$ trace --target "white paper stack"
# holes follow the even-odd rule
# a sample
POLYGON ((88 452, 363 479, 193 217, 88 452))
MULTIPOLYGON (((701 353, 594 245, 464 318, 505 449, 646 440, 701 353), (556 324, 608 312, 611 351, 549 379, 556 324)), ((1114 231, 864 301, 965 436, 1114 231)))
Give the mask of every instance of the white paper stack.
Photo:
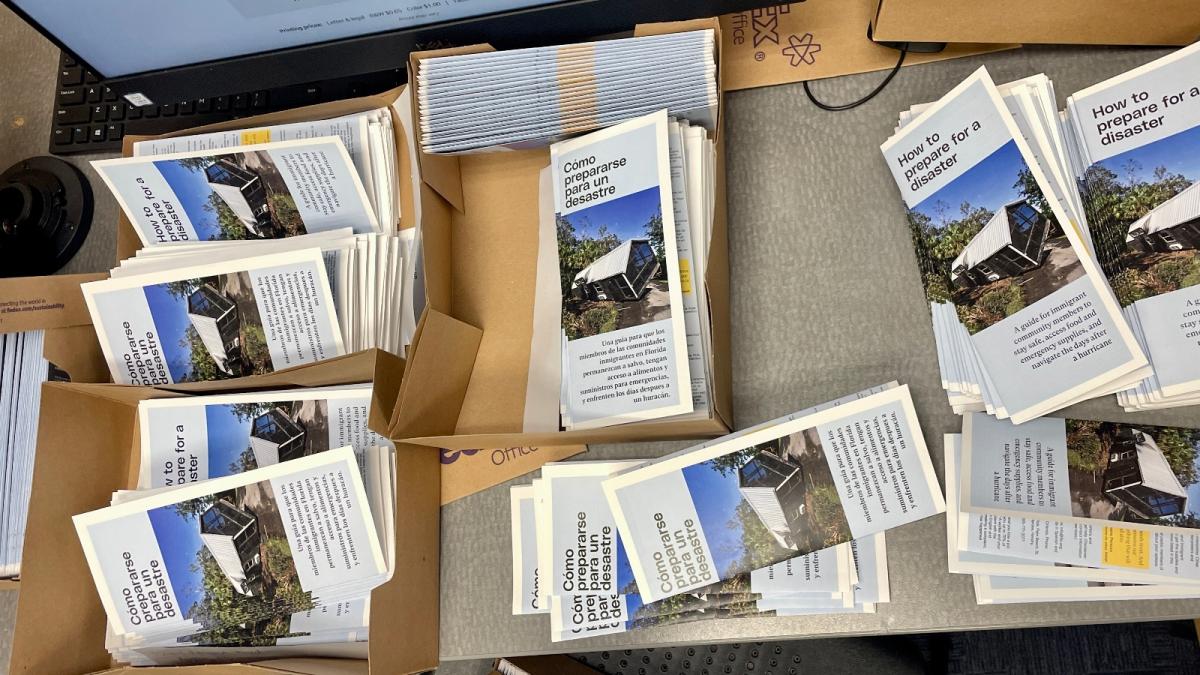
POLYGON ((543 413, 535 420, 527 413, 527 430, 585 429, 636 421, 705 419, 711 415, 713 358, 709 301, 705 280, 714 211, 714 143, 705 128, 657 113, 551 146, 552 166, 543 177, 538 294, 535 300, 534 348, 530 357, 546 366, 530 369, 531 410, 543 413), (559 421, 544 406, 557 391, 559 421), (558 356, 549 348, 554 335, 559 338, 558 356))
MULTIPOLYGON (((1200 404, 1200 314, 1192 310, 1200 305, 1200 152, 1200 90, 1190 81, 1200 64, 1200 45, 1194 45, 1068 96, 1065 110, 1058 111, 1052 81, 1042 74, 995 87, 1025 146, 1022 152, 1030 167, 1016 176, 1007 192, 996 157, 989 165, 997 180, 982 192, 980 176, 964 178, 961 191, 950 187, 939 203, 937 194, 910 209, 910 226, 924 234, 917 247, 931 302, 943 385, 956 412, 985 410, 1000 417, 1012 412, 985 362, 995 362, 1003 347, 965 329, 997 317, 1015 331, 1007 350, 1021 360, 1009 369, 1022 374, 1030 361, 1052 372, 1051 360, 1098 365, 1082 373, 1097 377, 1060 395, 1062 405, 1115 392, 1119 403, 1129 412, 1200 404), (1072 248, 1106 300, 1095 303, 1098 315, 1079 324, 1068 318, 1039 336, 1018 341, 1016 334, 1040 330, 1045 320, 1024 311, 1030 298, 1069 282, 1079 266, 1067 260, 1063 237, 1073 240, 1072 248), (1021 199, 1041 215, 1032 219, 1035 233, 1043 217, 1051 224, 1033 256, 1019 229, 996 226, 1001 213, 1024 209, 1015 200, 1021 199), (1111 347, 1122 343, 1145 355, 1149 365, 1114 378, 1115 370, 1101 376, 1097 361, 1116 364, 1111 347), (1122 319, 1116 332, 1093 322, 1107 313, 1100 307, 1118 308, 1122 319), (928 280, 948 274, 940 290, 928 280), (981 214, 996 214, 985 224, 981 214), (1104 350, 1109 358, 1094 358, 1104 350)), ((897 133, 949 104, 918 104, 901 114, 897 133)), ((920 163, 926 155, 918 152, 910 162, 920 163)), ((930 168, 948 175, 960 170, 930 168)))
POLYGON ((393 574, 395 464, 392 449, 370 446, 365 453, 363 475, 351 447, 338 448, 248 471, 179 486, 115 493, 112 507, 76 516, 74 520, 109 621, 106 646, 117 661, 141 665, 173 665, 244 660, 251 649, 257 658, 313 656, 366 657, 370 591, 393 574))
MULTIPOLYGON (((400 229, 400 182, 392 110, 378 109, 338 118, 143 141, 134 144, 134 157, 96 162, 95 167, 113 192, 142 243, 135 258, 123 261, 114 276, 154 272, 211 260, 227 260, 318 247, 322 249, 347 351, 378 348, 401 354, 410 342, 424 301, 418 228, 400 229)), ((404 133, 409 135, 406 91, 396 102, 404 133)))
POLYGON ((331 119, 292 123, 141 141, 133 143, 133 157, 159 157, 229 149, 247 145, 336 137, 341 140, 357 172, 383 232, 392 233, 397 231, 400 217, 398 165, 392 115, 384 108, 331 119))
POLYGON ((513 615, 549 614, 552 641, 586 638, 649 627, 709 619, 754 616, 794 616, 833 613, 875 612, 875 604, 889 600, 886 548, 882 533, 783 561, 654 602, 643 601, 603 492, 602 483, 612 472, 633 469, 644 462, 637 460, 620 462, 572 462, 547 464, 533 484, 510 487, 513 555, 513 615))
POLYGON ((67 379, 66 374, 56 368, 43 357, 44 332, 39 330, 0 335, 0 446, 0 478, 3 482, 0 493, 0 578, 11 578, 19 576, 37 437, 42 384, 49 379, 67 379))
POLYGON ((422 149, 428 153, 450 153, 540 147, 567 136, 611 125, 663 109, 713 130, 715 126, 717 99, 714 31, 706 30, 664 35, 637 37, 585 43, 422 59, 417 77, 422 149))
POLYGON ((964 433, 945 435, 948 564, 950 572, 972 575, 978 604, 1200 597, 1200 568, 1193 557, 1177 553, 1200 545, 1197 523, 1197 450, 1200 446, 1198 430, 1053 418, 1044 418, 1018 426, 976 412, 964 416, 964 433))
POLYGON ((1076 183, 1070 149, 1076 141, 1059 122, 1051 81, 1042 74, 996 87, 982 68, 936 103, 915 106, 901 115, 896 134, 881 147, 905 202, 923 283, 930 305, 943 388, 955 412, 981 411, 1020 423, 1087 399, 1115 393, 1136 384, 1150 373, 1148 361, 1110 286, 1076 183))

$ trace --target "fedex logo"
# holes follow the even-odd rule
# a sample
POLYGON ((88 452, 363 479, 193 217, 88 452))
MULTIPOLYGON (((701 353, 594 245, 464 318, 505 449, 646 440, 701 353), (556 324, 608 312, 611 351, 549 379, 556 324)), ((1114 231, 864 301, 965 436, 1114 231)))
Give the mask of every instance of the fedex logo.
POLYGON ((766 41, 777 45, 780 44, 779 29, 779 16, 789 14, 791 10, 790 3, 734 14, 732 18, 732 36, 734 45, 742 45, 746 40, 747 27, 751 29, 753 47, 757 48, 766 41))

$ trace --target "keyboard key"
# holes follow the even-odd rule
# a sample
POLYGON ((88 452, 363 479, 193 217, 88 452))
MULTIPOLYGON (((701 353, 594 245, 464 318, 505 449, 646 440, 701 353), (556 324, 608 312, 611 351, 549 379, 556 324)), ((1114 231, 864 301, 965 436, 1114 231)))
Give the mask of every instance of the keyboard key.
POLYGON ((232 97, 232 106, 234 110, 242 111, 247 109, 249 105, 249 99, 248 95, 243 93, 244 94, 237 94, 232 97))
POLYGON ((143 108, 136 106, 129 106, 127 112, 127 119, 134 120, 141 119, 143 115, 143 108))
POLYGON ((126 108, 125 104, 121 103, 113 103, 108 106, 108 118, 115 121, 125 119, 126 108))
POLYGON ((90 71, 85 71, 84 78, 84 82, 87 84, 95 84, 99 82, 99 78, 95 74, 90 71))
POLYGON ((143 114, 145 118, 155 118, 159 117, 159 107, 155 105, 150 105, 142 107, 143 114))
POLYGON ((54 120, 56 124, 61 124, 70 125, 88 122, 90 119, 90 109, 83 106, 56 108, 54 120))
POLYGON ((183 115, 189 115, 194 114, 195 110, 195 101, 184 101, 179 104, 178 114, 183 115))
POLYGON ((172 116, 176 115, 177 111, 177 104, 168 104, 160 106, 159 111, 162 116, 172 116))
POLYGON ((89 138, 91 142, 102 142, 106 140, 106 125, 93 125, 90 129, 89 134, 89 138))
POLYGON ((74 66, 78 65, 77 61, 73 58, 67 54, 63 54, 63 66, 74 66))
POLYGON ((71 128, 71 136, 72 142, 77 144, 88 142, 88 134, 89 136, 88 128, 84 126, 75 126, 71 128))
POLYGON ((258 109, 266 108, 269 100, 267 91, 256 91, 251 96, 251 108, 258 109))
POLYGON ((196 111, 201 114, 203 114, 211 112, 213 107, 212 99, 204 97, 196 100, 196 111))
POLYGON ((106 133, 108 141, 113 141, 120 140, 124 135, 124 124, 120 123, 109 123, 106 128, 106 133))
POLYGON ((103 87, 105 101, 116 101, 118 97, 115 92, 108 87, 103 87))
POLYGON ((229 97, 225 96, 220 96, 215 99, 214 106, 214 110, 218 112, 224 112, 230 110, 230 104, 229 97))
POLYGON ((103 97, 103 93, 102 88, 98 85, 94 85, 85 87, 87 103, 97 103, 101 101, 103 97))
POLYGON ((83 69, 77 66, 63 68, 60 72, 59 79, 62 86, 73 86, 83 84, 83 69))
POLYGON ((55 127, 52 131, 52 143, 55 145, 66 145, 71 143, 71 127, 55 127))
POLYGON ((321 95, 321 88, 316 85, 312 85, 305 88, 303 95, 309 102, 319 102, 321 95))
POLYGON ((101 122, 106 121, 108 108, 104 105, 95 105, 91 107, 91 121, 96 122, 101 122))
POLYGON ((64 106, 82 104, 86 102, 86 90, 82 87, 61 88, 58 92, 57 99, 59 104, 64 106))

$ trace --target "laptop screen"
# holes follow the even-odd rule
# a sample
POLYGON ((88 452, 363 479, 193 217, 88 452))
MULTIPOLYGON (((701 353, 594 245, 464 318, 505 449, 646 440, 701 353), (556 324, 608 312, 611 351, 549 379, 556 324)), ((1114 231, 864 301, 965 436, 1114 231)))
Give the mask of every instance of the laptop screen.
POLYGON ((16 6, 99 72, 102 77, 111 78, 337 40, 550 4, 557 0, 52 0, 10 0, 16 6))

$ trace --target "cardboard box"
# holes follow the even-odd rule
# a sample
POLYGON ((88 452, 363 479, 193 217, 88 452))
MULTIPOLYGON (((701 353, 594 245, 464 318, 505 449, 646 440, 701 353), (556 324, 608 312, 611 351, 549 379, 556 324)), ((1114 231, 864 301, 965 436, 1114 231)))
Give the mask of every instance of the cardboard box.
POLYGON ((1007 2, 965 2, 961 0, 880 0, 878 11, 872 23, 875 40, 887 42, 950 42, 1097 44, 1116 45, 1187 45, 1200 37, 1200 13, 1194 0, 1058 0, 1051 2, 1032 0, 1011 0, 1007 2))
MULTIPOLYGON (((273 388, 326 386, 368 381, 375 382, 369 422, 374 430, 384 429, 394 407, 404 362, 385 352, 371 350, 265 375, 220 382, 173 385, 171 390, 110 384, 49 383, 45 386, 19 600, 9 672, 16 674, 83 673, 105 670, 112 666, 104 644, 106 618, 70 517, 108 505, 113 491, 136 486, 140 456, 136 417, 138 400, 212 390, 208 385, 219 384, 222 391, 273 388)), ((370 671, 385 673, 412 673, 434 668, 438 662, 439 560, 439 462, 437 452, 421 446, 397 446, 396 574, 372 593, 371 624, 380 630, 369 644, 370 671)), ((245 672, 249 673, 290 672, 343 675, 368 673, 367 661, 347 659, 290 659, 266 664, 197 666, 178 669, 138 668, 135 672, 208 673, 245 672)))
MULTIPOLYGON (((652 421, 582 431, 522 434, 530 356, 539 220, 539 172, 549 164, 549 149, 451 156, 419 154, 422 183, 422 231, 429 304, 408 357, 409 363, 390 430, 392 437, 435 447, 453 449, 557 446, 583 443, 714 437, 728 433, 732 422, 728 269, 722 120, 724 111, 719 108, 716 141, 716 204, 706 282, 711 303, 714 405, 709 419, 690 422, 652 421)), ((634 34, 645 35, 711 29, 716 33, 718 95, 721 91, 720 28, 717 18, 638 26, 634 34)), ((411 54, 408 72, 417 73, 423 58, 490 51, 486 44, 411 54)))
POLYGON ((0 279, 0 334, 41 329, 45 330, 44 354, 47 359, 68 373, 74 382, 110 382, 109 372, 101 350, 79 284, 107 278, 107 274, 75 274, 0 279))
MULTIPOLYGON (((86 307, 79 284, 106 278, 106 274, 80 274, 0 279, 0 334, 13 333, 41 329, 45 331, 43 354, 53 364, 67 373, 76 382, 109 382, 109 373, 86 307)), ((19 588, 19 580, 0 578, 0 590, 14 590, 19 588)))

